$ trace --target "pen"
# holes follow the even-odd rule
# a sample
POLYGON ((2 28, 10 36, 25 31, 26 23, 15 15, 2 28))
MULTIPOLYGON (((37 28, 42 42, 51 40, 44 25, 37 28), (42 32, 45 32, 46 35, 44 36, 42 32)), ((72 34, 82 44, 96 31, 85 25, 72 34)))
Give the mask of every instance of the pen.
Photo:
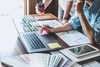
POLYGON ((43 27, 41 26, 35 26, 38 27, 43 27))
MULTIPOLYGON (((36 26, 39 27, 43 27, 41 26, 36 26)), ((54 28, 52 27, 47 27, 50 28, 54 28)))

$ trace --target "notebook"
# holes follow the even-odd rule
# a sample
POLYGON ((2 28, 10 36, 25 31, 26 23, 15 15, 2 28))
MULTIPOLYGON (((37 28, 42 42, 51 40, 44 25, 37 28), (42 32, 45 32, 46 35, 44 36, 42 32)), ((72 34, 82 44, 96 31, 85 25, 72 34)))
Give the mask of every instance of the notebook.
POLYGON ((50 15, 45 14, 41 15, 34 15, 34 18, 39 21, 44 20, 54 20, 54 18, 50 15))
POLYGON ((62 48, 63 48, 59 42, 55 39, 53 38, 51 34, 41 35, 37 32, 27 32, 25 33, 20 33, 20 38, 24 46, 28 53, 39 52, 45 52, 49 51, 58 50, 62 48))

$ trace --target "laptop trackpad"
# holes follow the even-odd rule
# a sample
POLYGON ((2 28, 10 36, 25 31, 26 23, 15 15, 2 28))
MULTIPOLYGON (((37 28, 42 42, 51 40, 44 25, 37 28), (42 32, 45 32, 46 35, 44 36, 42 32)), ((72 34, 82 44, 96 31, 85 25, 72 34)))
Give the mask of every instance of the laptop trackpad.
POLYGON ((38 37, 42 42, 43 44, 47 46, 47 44, 52 43, 58 43, 50 34, 42 35, 40 35, 36 32, 35 32, 38 37))

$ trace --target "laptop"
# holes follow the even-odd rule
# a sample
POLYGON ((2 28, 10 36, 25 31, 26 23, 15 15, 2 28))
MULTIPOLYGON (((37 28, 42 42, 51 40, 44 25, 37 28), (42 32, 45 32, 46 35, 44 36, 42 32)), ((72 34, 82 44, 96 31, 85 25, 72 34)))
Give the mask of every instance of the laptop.
POLYGON ((40 35, 37 31, 32 32, 20 33, 20 38, 25 48, 28 53, 42 52, 55 51, 53 50, 58 50, 63 48, 59 42, 55 39, 51 36, 53 35, 48 34, 44 35, 40 35))

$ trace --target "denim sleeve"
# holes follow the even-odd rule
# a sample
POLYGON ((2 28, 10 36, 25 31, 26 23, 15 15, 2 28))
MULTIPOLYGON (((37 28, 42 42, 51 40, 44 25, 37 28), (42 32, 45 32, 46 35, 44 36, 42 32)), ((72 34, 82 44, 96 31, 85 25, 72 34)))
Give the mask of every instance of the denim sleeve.
POLYGON ((100 45, 100 17, 98 17, 97 21, 94 26, 95 33, 95 37, 94 35, 96 43, 99 45, 100 45))
POLYGON ((100 17, 98 17, 97 21, 94 26, 95 34, 95 35, 99 33, 100 33, 100 17))
POLYGON ((74 29, 76 29, 80 26, 81 26, 79 18, 76 12, 69 20, 68 22, 69 22, 74 29))

